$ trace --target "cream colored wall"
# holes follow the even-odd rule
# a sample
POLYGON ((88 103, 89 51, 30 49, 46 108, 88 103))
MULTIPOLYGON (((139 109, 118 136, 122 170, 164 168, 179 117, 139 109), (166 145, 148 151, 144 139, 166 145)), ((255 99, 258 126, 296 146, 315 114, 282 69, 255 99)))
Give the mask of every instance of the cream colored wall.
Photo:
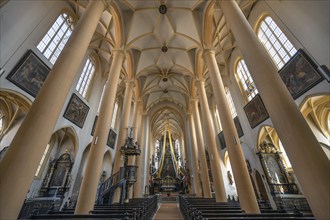
POLYGON ((13 138, 20 126, 24 118, 25 117, 22 117, 17 119, 16 118, 15 122, 11 128, 8 132, 3 138, 0 143, 0 151, 4 148, 10 145, 11 142, 13 138))
MULTIPOLYGON (((319 64, 326 64, 329 66, 329 38, 329 1, 258 1, 251 13, 248 19, 253 29, 260 16, 264 13, 269 14, 297 49, 303 48, 309 52, 319 64)), ((258 170, 261 174, 263 171, 260 163, 253 149, 257 146, 257 142, 259 129, 262 125, 266 125, 273 126, 270 117, 265 121, 253 129, 251 128, 243 108, 248 103, 243 98, 234 74, 235 64, 239 58, 243 58, 239 48, 235 48, 228 63, 229 73, 229 77, 223 77, 224 84, 229 87, 244 133, 244 136, 240 138, 245 157, 249 160, 252 168, 258 170)), ((298 107, 307 95, 316 94, 324 92, 329 92, 329 83, 325 79, 303 95, 295 100, 298 107)), ((312 129, 320 141, 324 139, 312 125, 312 129)), ((270 202, 274 205, 273 201, 270 202)))
MULTIPOLYGON (((0 62, 0 67, 4 69, 5 73, 0 77, 0 88, 4 88, 19 92, 33 101, 33 97, 10 82, 5 78, 15 66, 27 50, 31 49, 51 68, 52 64, 40 53, 36 47, 39 42, 47 32, 60 13, 63 8, 71 9, 66 1, 40 1, 28 0, 26 1, 10 1, 0 9, 0 62)), ((76 155, 74 164, 71 172, 73 179, 70 191, 71 195, 75 180, 79 172, 80 164, 83 158, 83 152, 91 141, 91 132, 101 95, 103 86, 105 82, 103 75, 104 68, 97 68, 94 79, 91 94, 86 101, 75 91, 75 87, 88 56, 93 51, 89 50, 86 54, 85 58, 78 73, 66 100, 63 106, 62 111, 53 132, 64 127, 72 127, 77 136, 77 145, 78 151, 76 155), (86 119, 83 128, 80 128, 63 117, 67 105, 73 93, 77 94, 90 108, 86 119)), ((21 122, 20 120, 8 133, 4 138, 1 144, 1 148, 10 144, 21 122)), ((30 197, 36 195, 35 190, 42 183, 35 180, 31 187, 32 193, 28 194, 30 197)), ((111 156, 114 155, 111 148, 111 156)), ((105 151, 110 149, 106 146, 105 151)))
POLYGON ((304 48, 315 58, 320 65, 326 64, 324 65, 330 66, 330 50, 329 46, 330 34, 330 17, 329 13, 330 3, 328 0, 321 0, 317 1, 307 0, 283 1, 276 0, 274 1, 259 1, 255 8, 251 14, 249 20, 253 25, 260 11, 269 11, 272 17, 280 27, 287 35, 294 45, 300 44, 304 48), (292 32, 292 35, 288 34, 292 32))

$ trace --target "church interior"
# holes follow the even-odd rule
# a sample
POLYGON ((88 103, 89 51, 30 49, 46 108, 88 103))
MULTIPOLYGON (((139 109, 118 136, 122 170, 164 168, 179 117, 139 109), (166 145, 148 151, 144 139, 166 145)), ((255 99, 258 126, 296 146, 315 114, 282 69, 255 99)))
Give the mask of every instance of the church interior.
POLYGON ((23 219, 235 219, 330 219, 330 9, 330 0, 60 0, 0 0, 0 220, 23 219))

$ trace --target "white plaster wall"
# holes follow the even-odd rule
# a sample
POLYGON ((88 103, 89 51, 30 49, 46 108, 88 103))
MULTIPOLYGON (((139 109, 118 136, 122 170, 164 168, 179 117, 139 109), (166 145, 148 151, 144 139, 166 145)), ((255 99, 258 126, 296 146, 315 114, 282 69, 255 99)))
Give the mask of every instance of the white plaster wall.
POLYGON ((316 1, 308 0, 283 1, 277 0, 271 1, 259 1, 252 12, 249 18, 250 24, 254 25, 256 20, 262 12, 268 12, 277 24, 295 46, 300 45, 297 48, 303 47, 315 58, 320 65, 324 64, 329 67, 330 63, 330 50, 329 46, 330 32, 330 21, 329 12, 330 4, 328 0, 320 0, 316 1))
MULTIPOLYGON (((41 1, 28 0, 24 1, 9 1, 5 6, 0 9, 0 40, 0 62, 1 68, 5 70, 0 79, 0 88, 4 88, 16 91, 33 101, 33 97, 10 82, 5 78, 15 66, 28 49, 32 49, 51 69, 52 64, 40 53, 36 47, 39 42, 57 18, 63 8, 70 9, 68 3, 64 1, 41 1)), ((75 91, 75 87, 79 79, 80 74, 89 55, 92 51, 88 50, 74 81, 71 89, 65 102, 55 127, 54 132, 64 127, 71 127, 74 131, 77 137, 77 150, 75 160, 71 173, 73 180, 70 191, 71 194, 79 169, 85 147, 90 143, 92 138, 90 134, 93 124, 105 80, 103 76, 102 68, 97 68, 93 79, 91 94, 87 100, 83 98, 75 91), (80 128, 63 117, 67 105, 73 93, 77 94, 90 108, 83 128, 80 128)), ((20 119, 13 127, 3 139, 0 144, 0 149, 10 144, 22 121, 20 119)), ((40 188, 42 180, 35 180, 32 185, 28 196, 32 196, 36 195, 36 190, 40 188)), ((110 151, 113 158, 112 149, 110 151)), ((110 149, 106 147, 105 151, 110 149)), ((47 171, 48 164, 45 168, 47 171)))
POLYGON ((27 43, 32 44, 37 42, 47 30, 50 24, 45 24, 54 22, 49 19, 50 18, 55 19, 61 8, 68 4, 63 1, 39 1, 27 0, 25 1, 9 1, 4 7, 0 8, 0 45, 0 66, 3 67, 11 59, 14 54, 18 52, 17 50, 21 49, 22 45, 27 43), (40 32, 36 34, 39 30, 40 32))
MULTIPOLYGON (((308 51, 319 64, 325 64, 329 66, 329 37, 329 1, 275 1, 258 1, 251 13, 248 19, 253 29, 260 15, 265 13, 269 14, 296 48, 303 48, 308 51)), ((251 168, 257 170, 263 175, 263 170, 254 149, 257 145, 259 129, 264 125, 273 126, 270 118, 269 118, 253 129, 251 128, 243 108, 247 103, 243 98, 236 79, 234 75, 237 60, 242 57, 239 48, 235 48, 232 53, 230 60, 228 62, 229 76, 223 75, 224 84, 229 87, 243 130, 244 136, 240 138, 245 157, 250 161, 251 168)), ((306 96, 325 93, 329 93, 329 84, 325 79, 300 97, 295 100, 298 106, 299 106, 306 96)), ((313 125, 311 128, 320 142, 327 141, 313 125)), ((274 205, 270 195, 269 195, 272 205, 274 205)), ((224 179, 226 178, 224 171, 223 173, 224 179)), ((266 189, 270 192, 266 183, 266 189)))
POLYGON ((11 128, 8 132, 3 138, 0 143, 0 151, 4 148, 10 145, 11 142, 16 133, 20 126, 24 118, 25 117, 21 117, 17 119, 16 119, 14 124, 11 127, 11 128))

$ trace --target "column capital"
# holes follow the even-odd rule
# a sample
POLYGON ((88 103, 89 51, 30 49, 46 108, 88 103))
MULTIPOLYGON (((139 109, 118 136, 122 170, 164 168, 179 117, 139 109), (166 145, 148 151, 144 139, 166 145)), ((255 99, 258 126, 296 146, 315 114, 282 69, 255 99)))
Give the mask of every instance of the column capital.
POLYGON ((198 85, 196 86, 201 85, 205 85, 205 79, 196 79, 195 81, 195 85, 198 85))
POLYGON ((126 87, 130 85, 133 85, 134 87, 134 80, 130 79, 123 81, 126 83, 126 87))
POLYGON ((214 55, 215 57, 215 50, 213 49, 204 49, 204 50, 203 54, 204 58, 209 55, 214 55))
POLYGON ((119 55, 124 56, 125 58, 126 52, 126 51, 122 49, 118 48, 114 48, 112 51, 113 56, 118 54, 119 55))
POLYGON ((198 102, 199 99, 196 97, 194 97, 190 99, 190 102, 193 103, 198 102))

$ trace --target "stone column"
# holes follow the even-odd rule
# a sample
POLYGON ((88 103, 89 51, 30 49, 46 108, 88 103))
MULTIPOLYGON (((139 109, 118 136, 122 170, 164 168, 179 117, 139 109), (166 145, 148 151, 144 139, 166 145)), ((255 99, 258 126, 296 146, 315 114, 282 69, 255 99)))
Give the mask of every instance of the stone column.
POLYGON ((118 138, 115 156, 114 166, 113 169, 113 173, 117 173, 124 164, 124 160, 120 159, 122 158, 122 153, 121 155, 120 149, 125 143, 127 138, 130 131, 128 130, 130 114, 131 110, 132 94, 133 96, 134 81, 128 81, 130 80, 126 81, 126 86, 122 111, 120 123, 118 134, 118 138))
POLYGON ((193 173, 194 177, 193 179, 195 186, 195 192, 197 196, 202 197, 201 181, 199 173, 199 162, 197 146, 196 135, 195 125, 193 119, 193 115, 190 113, 188 113, 188 120, 190 133, 191 145, 190 145, 192 156, 193 173))
POLYGON ((106 6, 103 1, 91 1, 87 7, 86 11, 79 20, 73 31, 71 36, 66 44, 43 85, 33 103, 31 108, 13 139, 9 148, 0 164, 0 205, 0 219, 16 219, 24 202, 26 194, 33 180, 35 172, 38 166, 46 146, 49 141, 68 94, 80 67, 99 20, 106 6))
MULTIPOLYGON (((151 156, 154 152, 154 139, 150 127, 148 132, 149 134, 149 136, 148 151, 146 163, 146 168, 145 183, 144 190, 146 185, 147 185, 149 190, 149 180, 151 179, 150 170, 150 164, 151 156)), ((144 192, 147 194, 149 194, 149 192, 144 192)))
MULTIPOLYGON (((130 131, 128 130, 132 98, 134 85, 134 81, 130 80, 128 80, 124 83, 126 83, 125 93, 123 102, 123 106, 120 121, 118 132, 118 136, 117 145, 115 149, 115 155, 114 160, 113 173, 115 173, 119 171, 121 166, 122 168, 124 165, 124 161, 122 153, 120 151, 121 147, 125 144, 127 138, 130 131)), ((121 188, 117 188, 114 195, 113 200, 114 203, 119 203, 120 198, 121 188)), ((132 157, 131 155, 129 158, 132 157)))
POLYGON ((98 120, 96 124, 93 140, 91 144, 90 150, 87 158, 86 167, 78 198, 76 207, 75 214, 88 214, 94 207, 95 200, 99 179, 102 169, 103 155, 104 153, 113 112, 115 102, 117 86, 119 81, 119 77, 123 61, 125 56, 123 51, 114 51, 113 56, 113 60, 108 77, 107 83, 104 89, 104 93, 100 108, 98 120))
POLYGON ((183 161, 186 160, 187 157, 186 156, 187 152, 186 151, 185 145, 186 145, 184 140, 183 133, 181 137, 180 135, 180 143, 181 153, 182 163, 183 165, 183 161))
POLYGON ((200 80, 199 79, 196 83, 199 92, 201 108, 204 125, 204 131, 203 129, 206 144, 209 151, 210 162, 213 179, 214 188, 217 202, 227 202, 227 199, 224 185, 223 180, 220 164, 220 159, 216 143, 215 135, 211 117, 209 109, 208 104, 205 88, 205 82, 200 80))
POLYGON ((141 103, 141 101, 140 100, 136 100, 135 102, 134 100, 133 115, 133 120, 132 124, 133 132, 133 137, 135 141, 138 141, 139 126, 141 119, 141 115, 139 111, 139 107, 141 103))
POLYGON ((138 165, 137 172, 137 180, 134 186, 134 198, 142 198, 143 193, 142 195, 143 177, 143 163, 144 159, 143 156, 145 152, 144 152, 146 149, 145 142, 146 144, 146 125, 145 121, 146 119, 146 115, 144 112, 142 115, 140 127, 140 132, 141 130, 140 137, 141 142, 140 145, 141 151, 141 155, 137 157, 137 167, 138 165))
POLYGON ((146 182, 146 178, 148 174, 147 171, 148 166, 149 150, 150 150, 149 145, 149 117, 147 112, 145 128, 146 129, 144 133, 145 133, 145 142, 144 147, 145 145, 145 151, 143 155, 142 173, 142 183, 141 181, 142 189, 142 195, 144 194, 146 182))
MULTIPOLYGON (((139 119, 141 118, 139 112, 138 108, 141 101, 136 100, 135 102, 134 100, 133 113, 133 120, 132 124, 133 132, 133 137, 134 141, 138 141, 137 139, 138 129, 139 119)), ((136 156, 130 156, 128 160, 128 165, 135 165, 136 161, 136 156)), ((134 185, 132 185, 129 190, 129 198, 131 198, 133 197, 133 193, 134 185)), ((140 144, 139 142, 138 144, 140 144)))
POLYGON ((221 1, 220 5, 226 19, 246 62, 248 68, 261 96, 275 128, 282 142, 286 152, 289 157, 295 173, 314 214, 317 219, 330 219, 329 205, 330 203, 330 177, 329 173, 330 167, 329 161, 313 133, 287 89, 279 76, 278 71, 265 49, 258 39, 245 17, 234 0, 221 1))
POLYGON ((219 127, 217 119, 215 110, 216 106, 215 102, 214 97, 210 99, 209 102, 210 106, 209 107, 211 111, 211 116, 213 123, 213 125, 215 129, 215 132, 214 130, 216 137, 220 131, 220 127, 219 127))
POLYGON ((192 156, 191 148, 189 146, 190 144, 188 138, 189 137, 188 132, 188 126, 186 123, 185 128, 184 137, 185 141, 185 145, 184 145, 186 157, 186 166, 187 171, 189 168, 189 182, 190 184, 188 185, 189 189, 189 194, 195 194, 195 192, 194 181, 192 181, 193 167, 191 160, 192 158, 191 154, 192 156))
POLYGON ((192 99, 191 102, 192 110, 194 121, 196 133, 199 158, 200 160, 200 166, 201 179, 203 190, 203 194, 204 198, 212 198, 211 190, 207 164, 206 158, 205 151, 203 136, 202 129, 200 121, 199 109, 198 108, 198 99, 192 99))
POLYGON ((227 148, 234 177, 236 186, 242 209, 249 213, 260 213, 253 188, 246 165, 244 156, 240 142, 232 116, 230 110, 221 76, 216 62, 214 50, 207 50, 204 55, 209 71, 210 79, 216 100, 226 143, 227 148))

